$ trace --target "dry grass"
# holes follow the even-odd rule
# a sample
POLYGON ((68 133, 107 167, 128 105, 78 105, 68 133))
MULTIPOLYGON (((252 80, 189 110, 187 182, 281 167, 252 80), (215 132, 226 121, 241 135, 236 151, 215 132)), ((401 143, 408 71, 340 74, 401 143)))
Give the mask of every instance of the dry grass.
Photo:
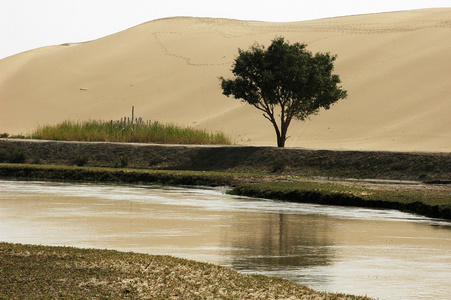
POLYGON ((117 121, 99 121, 93 120, 81 122, 68 120, 55 125, 40 126, 31 133, 30 138, 37 139, 59 140, 72 141, 93 141, 116 142, 155 143, 178 144, 231 144, 230 139, 221 132, 215 133, 211 133, 205 130, 183 127, 172 124, 162 124, 158 122, 145 123, 141 122, 133 124, 117 121))
POLYGON ((68 298, 96 298, 169 299, 368 299, 370 298, 338 294, 321 293, 279 278, 256 275, 241 274, 229 268, 166 256, 154 256, 143 254, 118 252, 109 250, 101 250, 40 246, 0 243, 0 299, 14 299, 37 298, 43 299, 68 298))

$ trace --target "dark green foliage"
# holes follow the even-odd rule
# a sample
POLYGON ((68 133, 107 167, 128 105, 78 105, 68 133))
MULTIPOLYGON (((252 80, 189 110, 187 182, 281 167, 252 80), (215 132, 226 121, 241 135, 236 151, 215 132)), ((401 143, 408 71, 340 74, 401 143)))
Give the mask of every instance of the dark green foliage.
POLYGON ((125 156, 122 156, 116 161, 114 166, 117 168, 119 167, 123 168, 128 166, 129 162, 129 157, 127 155, 123 155, 125 156))
POLYGON ((74 164, 77 166, 85 166, 89 161, 89 156, 88 154, 84 154, 79 156, 74 160, 74 164))
POLYGON ((327 53, 319 53, 313 54, 306 50, 306 44, 296 43, 291 45, 282 37, 274 39, 267 49, 260 45, 254 45, 247 51, 239 50, 239 54, 235 61, 232 71, 235 77, 234 79, 226 79, 220 77, 221 85, 224 95, 231 96, 255 107, 264 113, 264 117, 270 121, 275 128, 278 147, 284 147, 287 136, 287 131, 292 119, 305 120, 308 116, 318 113, 321 108, 329 109, 331 105, 340 99, 346 98, 347 92, 341 88, 339 76, 332 74, 336 57, 327 53))
POLYGON ((28 138, 26 136, 22 134, 17 134, 19 135, 14 135, 10 136, 10 138, 19 139, 24 139, 28 138))
POLYGON ((26 161, 27 157, 27 153, 22 151, 16 151, 11 153, 10 152, 9 162, 14 163, 23 163, 26 161))
POLYGON ((15 163, 24 163, 26 160, 28 156, 27 152, 17 149, 19 148, 15 145, 10 145, 8 148, 0 150, 0 163, 4 162, 15 163))
POLYGON ((274 173, 280 173, 284 171, 287 165, 287 161, 285 159, 281 158, 276 158, 273 162, 271 168, 271 172, 274 173))
POLYGON ((8 138, 9 136, 9 134, 7 133, 1 133, 0 136, 0 138, 8 138))
POLYGON ((8 156, 9 156, 7 151, 5 150, 0 150, 0 163, 8 162, 8 156))
POLYGON ((122 156, 120 160, 120 165, 121 167, 125 167, 128 166, 129 162, 129 157, 127 156, 122 156))

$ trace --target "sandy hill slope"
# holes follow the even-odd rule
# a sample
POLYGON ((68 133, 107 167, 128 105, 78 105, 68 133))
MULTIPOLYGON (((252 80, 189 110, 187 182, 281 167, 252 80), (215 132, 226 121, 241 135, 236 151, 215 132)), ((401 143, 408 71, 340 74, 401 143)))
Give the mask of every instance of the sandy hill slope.
POLYGON ((451 152, 451 8, 442 8, 344 17, 292 23, 273 23, 202 18, 171 18, 152 21, 100 39, 80 44, 67 44, 36 49, 0 60, 0 132, 27 133, 38 125, 51 124, 64 120, 115 119, 130 115, 131 105, 135 105, 135 115, 148 119, 223 131, 242 145, 275 145, 275 135, 271 124, 254 108, 222 95, 218 76, 230 77, 231 66, 239 48, 246 49, 255 42, 266 45, 277 36, 283 36, 291 42, 307 42, 309 51, 337 53, 336 70, 349 94, 348 98, 337 103, 328 111, 324 111, 305 122, 293 122, 289 130, 288 147, 301 147, 321 149, 355 149, 407 151, 438 151, 451 152))

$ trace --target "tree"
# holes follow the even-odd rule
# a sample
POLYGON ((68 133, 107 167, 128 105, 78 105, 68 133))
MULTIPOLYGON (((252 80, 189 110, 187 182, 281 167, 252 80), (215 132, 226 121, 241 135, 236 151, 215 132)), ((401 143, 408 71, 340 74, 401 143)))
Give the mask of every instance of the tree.
POLYGON ((236 58, 232 70, 235 79, 226 79, 219 77, 224 95, 233 97, 251 105, 263 112, 263 116, 271 122, 276 132, 278 147, 284 147, 287 139, 287 130, 293 118, 303 121, 309 116, 318 113, 321 108, 329 109, 331 105, 340 99, 345 99, 348 93, 339 86, 341 82, 338 75, 332 74, 336 57, 327 53, 318 53, 314 55, 306 49, 306 44, 295 43, 291 45, 281 37, 274 39, 268 48, 257 44, 251 47, 248 51, 238 50, 239 54, 236 58))

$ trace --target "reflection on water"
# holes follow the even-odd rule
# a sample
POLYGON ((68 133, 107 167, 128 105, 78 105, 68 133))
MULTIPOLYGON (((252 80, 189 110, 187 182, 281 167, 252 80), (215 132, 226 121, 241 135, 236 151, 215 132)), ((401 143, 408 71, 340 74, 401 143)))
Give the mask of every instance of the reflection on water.
POLYGON ((287 203, 230 196, 217 189, 193 189, 139 186, 122 186, 6 181, 0 181, 0 240, 10 242, 104 248, 158 254, 166 254, 229 266, 243 272, 255 272, 282 277, 306 285, 314 289, 365 295, 387 299, 449 299, 451 271, 451 224, 445 221, 435 220, 387 210, 374 210, 287 203))

